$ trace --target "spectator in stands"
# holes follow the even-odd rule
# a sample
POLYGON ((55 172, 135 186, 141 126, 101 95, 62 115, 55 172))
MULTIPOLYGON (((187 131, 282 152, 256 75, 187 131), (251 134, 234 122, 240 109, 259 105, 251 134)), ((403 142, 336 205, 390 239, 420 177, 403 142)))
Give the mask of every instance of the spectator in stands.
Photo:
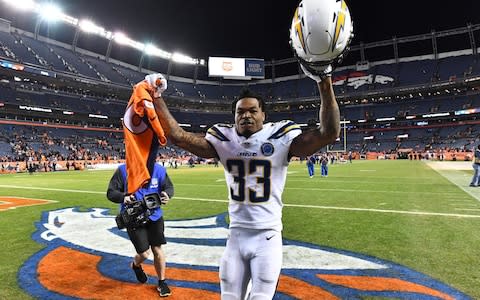
POLYGON ((474 172, 474 176, 473 174, 472 180, 470 184, 471 187, 478 187, 480 184, 480 143, 475 150, 473 166, 474 172))
MULTIPOLYGON (((162 247, 166 242, 164 231, 164 225, 163 212, 158 202, 158 205, 150 209, 146 208, 144 212, 149 211, 149 216, 146 224, 125 224, 128 235, 137 252, 130 266, 134 272, 138 281, 144 283, 148 280, 147 276, 143 270, 141 265, 150 254, 150 248, 153 253, 155 270, 158 276, 158 283, 157 290, 162 298, 168 296, 172 293, 165 281, 166 260, 162 247)), ((127 173, 125 164, 121 164, 115 172, 110 181, 107 192, 107 198, 111 201, 120 204, 120 211, 124 212, 127 207, 131 207, 136 202, 143 201, 144 196, 153 194, 157 195, 162 205, 166 205, 171 197, 173 197, 174 189, 173 185, 168 176, 164 167, 157 163, 155 163, 151 179, 146 186, 141 188, 133 194, 127 195, 126 193, 127 173)))

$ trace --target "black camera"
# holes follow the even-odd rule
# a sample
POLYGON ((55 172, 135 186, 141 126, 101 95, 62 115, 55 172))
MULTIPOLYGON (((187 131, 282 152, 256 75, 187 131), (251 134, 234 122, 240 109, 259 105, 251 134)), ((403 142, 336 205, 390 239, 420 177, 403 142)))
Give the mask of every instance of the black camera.
POLYGON ((161 203, 159 193, 152 193, 144 196, 144 198, 140 201, 136 201, 130 204, 126 205, 125 209, 115 218, 117 225, 118 229, 130 228, 133 229, 138 227, 143 226, 149 222, 149 218, 151 214, 152 214, 150 210, 160 207, 161 203))
POLYGON ((144 196, 143 201, 147 209, 152 209, 160 207, 161 203, 160 196, 158 193, 152 193, 144 196))

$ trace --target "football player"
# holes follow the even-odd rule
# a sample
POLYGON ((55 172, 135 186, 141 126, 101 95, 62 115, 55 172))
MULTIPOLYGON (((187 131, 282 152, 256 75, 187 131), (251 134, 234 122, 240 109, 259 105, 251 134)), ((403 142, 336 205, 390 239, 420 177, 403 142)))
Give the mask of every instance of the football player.
MULTIPOLYGON (((170 141, 180 147, 198 156, 205 158, 218 158, 224 167, 229 197, 229 206, 230 232, 225 251, 220 264, 221 291, 222 299, 244 299, 247 289, 248 281, 252 281, 250 295, 251 299, 273 299, 282 264, 282 223, 281 219, 282 209, 282 201, 281 196, 285 185, 288 163, 292 156, 305 157, 314 153, 326 145, 333 143, 340 134, 340 118, 339 109, 333 91, 331 78, 326 76, 318 83, 321 99, 319 115, 320 124, 318 128, 302 132, 299 125, 287 120, 274 123, 264 123, 266 116, 265 105, 261 97, 248 90, 243 90, 237 101, 233 103, 233 112, 235 116, 235 125, 226 125, 218 124, 211 127, 203 137, 184 131, 170 113, 162 97, 154 99, 155 108, 170 141)), ((154 74, 150 76, 163 76, 160 74, 154 74)))
MULTIPOLYGON (((273 299, 282 265, 282 194, 286 180, 288 162, 292 156, 305 157, 314 154, 323 147, 334 142, 340 133, 340 113, 335 97, 330 76, 333 69, 347 51, 352 34, 351 20, 345 3, 334 0, 323 1, 303 0, 299 5, 292 22, 291 37, 291 45, 303 71, 306 75, 316 81, 320 92, 319 127, 302 132, 301 127, 289 120, 265 124, 266 114, 263 98, 249 90, 243 90, 231 107, 236 120, 234 125, 226 125, 218 124, 211 127, 203 137, 184 131, 170 113, 162 97, 156 98, 153 104, 170 141, 180 147, 200 157, 219 159, 224 168, 229 198, 229 234, 226 247, 220 262, 221 299, 244 299, 251 280, 250 300, 273 299), (307 31, 310 35, 305 39, 307 31), (309 24, 314 25, 304 29, 309 24)), ((166 79, 160 74, 152 74, 153 78, 152 82, 162 82, 166 79)))

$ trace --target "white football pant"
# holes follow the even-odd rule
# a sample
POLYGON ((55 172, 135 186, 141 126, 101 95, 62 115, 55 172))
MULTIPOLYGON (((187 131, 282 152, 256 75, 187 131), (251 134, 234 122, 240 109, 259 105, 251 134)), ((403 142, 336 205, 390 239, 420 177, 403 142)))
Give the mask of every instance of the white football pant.
POLYGON ((251 289, 248 299, 253 300, 262 300, 266 299, 271 300, 275 293, 282 264, 282 239, 281 232, 270 230, 260 230, 240 228, 231 228, 227 241, 226 248, 221 259, 220 266, 221 296, 221 300, 241 300, 245 299, 248 284, 251 278, 251 289))

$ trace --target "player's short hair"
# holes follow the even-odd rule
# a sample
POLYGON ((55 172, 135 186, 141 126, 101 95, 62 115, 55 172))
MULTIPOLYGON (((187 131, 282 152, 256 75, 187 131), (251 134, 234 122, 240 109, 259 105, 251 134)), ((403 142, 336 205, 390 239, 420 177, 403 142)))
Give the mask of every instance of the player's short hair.
POLYGON ((232 113, 235 114, 236 106, 237 102, 242 99, 247 98, 254 98, 258 101, 260 109, 265 113, 266 113, 266 109, 264 100, 262 95, 253 91, 246 87, 242 88, 237 99, 232 102, 232 113))

